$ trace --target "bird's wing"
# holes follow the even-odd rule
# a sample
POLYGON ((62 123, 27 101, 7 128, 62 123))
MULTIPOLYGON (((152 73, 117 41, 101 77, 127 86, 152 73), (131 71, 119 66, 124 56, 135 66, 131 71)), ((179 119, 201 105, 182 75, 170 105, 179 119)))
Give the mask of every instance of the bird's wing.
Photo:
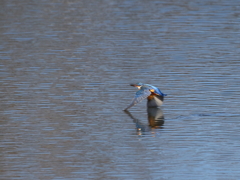
POLYGON ((144 99, 148 97, 151 93, 149 90, 150 89, 145 88, 147 89, 142 89, 136 92, 136 96, 135 97, 132 101, 130 105, 124 110, 126 110, 138 103, 142 101, 144 99))

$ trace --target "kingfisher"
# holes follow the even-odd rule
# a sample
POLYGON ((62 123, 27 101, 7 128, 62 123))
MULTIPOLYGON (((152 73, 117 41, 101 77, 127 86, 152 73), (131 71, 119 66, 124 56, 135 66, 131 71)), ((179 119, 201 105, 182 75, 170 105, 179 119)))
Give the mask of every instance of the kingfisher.
POLYGON ((136 84, 130 84, 131 86, 136 87, 139 89, 136 93, 135 97, 132 101, 130 105, 126 108, 124 109, 125 111, 127 110, 138 103, 142 101, 142 100, 147 98, 147 107, 158 107, 162 105, 163 104, 164 96, 167 96, 167 94, 163 94, 160 89, 154 86, 149 84, 138 83, 136 84))

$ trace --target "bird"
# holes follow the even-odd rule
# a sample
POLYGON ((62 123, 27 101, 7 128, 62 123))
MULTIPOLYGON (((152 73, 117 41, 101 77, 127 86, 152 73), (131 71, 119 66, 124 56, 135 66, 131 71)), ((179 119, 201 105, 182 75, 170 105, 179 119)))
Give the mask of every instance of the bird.
POLYGON ((135 84, 130 84, 131 86, 136 87, 139 89, 136 93, 136 94, 130 105, 128 107, 123 110, 127 111, 130 108, 143 100, 147 98, 147 107, 158 107, 162 105, 163 104, 164 96, 167 96, 167 94, 163 94, 160 89, 154 86, 149 84, 137 83, 135 84))

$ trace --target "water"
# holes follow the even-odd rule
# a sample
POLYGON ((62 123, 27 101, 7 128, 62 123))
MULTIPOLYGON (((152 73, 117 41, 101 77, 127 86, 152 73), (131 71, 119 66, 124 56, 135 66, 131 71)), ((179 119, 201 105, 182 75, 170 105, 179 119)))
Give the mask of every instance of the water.
POLYGON ((1 153, 0 161, 1 179, 144 179, 161 179, 186 180, 201 179, 234 180, 240 178, 240 157, 239 153, 240 125, 240 95, 239 90, 240 78, 239 73, 240 63, 239 59, 240 29, 240 7, 238 1, 163 1, 61 1, 20 1, 13 0, 2 2, 0 9, 1 17, 0 73, 1 95, 0 145, 1 153), (163 93, 168 94, 161 109, 146 109, 145 101, 125 112, 121 110, 128 106, 136 90, 128 84, 136 82, 148 83, 159 87, 163 93))

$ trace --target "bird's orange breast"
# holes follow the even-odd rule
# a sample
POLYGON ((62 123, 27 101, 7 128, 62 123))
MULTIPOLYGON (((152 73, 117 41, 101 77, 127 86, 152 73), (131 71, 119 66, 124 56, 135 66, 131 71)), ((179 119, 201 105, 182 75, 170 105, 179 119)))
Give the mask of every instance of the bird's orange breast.
POLYGON ((158 95, 157 92, 156 94, 154 89, 150 89, 151 95, 158 95))
POLYGON ((147 99, 150 100, 151 100, 155 97, 154 96, 152 93, 151 95, 149 95, 147 99))

